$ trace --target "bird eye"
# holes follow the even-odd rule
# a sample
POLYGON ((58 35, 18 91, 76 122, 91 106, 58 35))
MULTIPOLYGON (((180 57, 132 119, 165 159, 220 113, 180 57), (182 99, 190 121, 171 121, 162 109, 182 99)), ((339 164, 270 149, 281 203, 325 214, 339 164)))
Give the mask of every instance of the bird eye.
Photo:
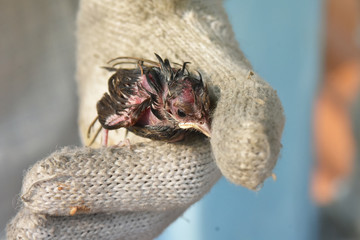
POLYGON ((187 116, 186 115, 182 110, 178 109, 177 113, 179 117, 183 118, 183 117, 187 116))

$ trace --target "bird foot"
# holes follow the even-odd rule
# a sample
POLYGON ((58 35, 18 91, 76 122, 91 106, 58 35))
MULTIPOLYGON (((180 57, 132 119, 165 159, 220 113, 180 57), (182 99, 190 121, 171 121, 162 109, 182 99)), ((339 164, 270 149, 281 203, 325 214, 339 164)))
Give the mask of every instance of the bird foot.
POLYGON ((127 138, 124 140, 119 142, 116 146, 117 147, 122 147, 126 146, 131 150, 133 150, 129 139, 127 138))

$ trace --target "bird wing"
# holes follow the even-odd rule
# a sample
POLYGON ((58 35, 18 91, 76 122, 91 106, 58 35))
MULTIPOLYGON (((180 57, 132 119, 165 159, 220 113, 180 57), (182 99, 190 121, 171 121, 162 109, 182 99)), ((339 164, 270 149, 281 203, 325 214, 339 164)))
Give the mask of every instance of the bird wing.
POLYGON ((111 76, 108 82, 109 93, 105 93, 97 104, 97 110, 100 124, 106 129, 115 129, 123 127, 128 127, 134 125, 145 110, 151 106, 152 98, 148 91, 142 86, 141 82, 144 77, 138 69, 118 69, 116 73, 111 76))

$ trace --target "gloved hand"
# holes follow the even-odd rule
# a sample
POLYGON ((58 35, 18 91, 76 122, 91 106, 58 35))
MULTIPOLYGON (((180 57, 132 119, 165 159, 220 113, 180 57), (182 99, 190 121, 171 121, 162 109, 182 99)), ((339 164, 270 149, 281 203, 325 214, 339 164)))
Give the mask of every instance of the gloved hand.
MULTIPOLYGON (((194 137, 178 143, 157 142, 130 135, 132 149, 111 147, 94 149, 86 147, 64 148, 35 164, 25 175, 21 196, 23 205, 7 229, 8 238, 37 239, 152 239, 159 234, 191 205, 202 197, 223 174, 229 181, 254 190, 271 174, 281 147, 280 141, 284 122, 283 109, 275 91, 254 72, 238 47, 221 1, 191 0, 182 1, 172 0, 145 1, 117 0, 102 1, 96 0, 81 1, 78 17, 78 30, 77 75, 80 105, 79 123, 81 138, 87 144, 86 130, 96 115, 96 103, 107 89, 108 72, 100 68, 109 60, 118 56, 131 56, 153 59, 154 52, 175 62, 190 61, 192 68, 201 72, 216 106, 213 116, 211 140, 200 137, 194 137)), ((123 138, 122 130, 109 132, 109 145, 115 144, 123 138)))

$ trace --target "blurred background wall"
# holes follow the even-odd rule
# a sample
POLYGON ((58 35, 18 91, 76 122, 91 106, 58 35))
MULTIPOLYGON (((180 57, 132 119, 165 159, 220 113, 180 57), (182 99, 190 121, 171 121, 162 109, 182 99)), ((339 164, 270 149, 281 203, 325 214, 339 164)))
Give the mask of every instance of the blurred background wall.
MULTIPOLYGON (((241 48, 252 63, 255 70, 276 89, 283 103, 287 120, 282 141, 283 145, 282 153, 275 170, 278 180, 267 180, 262 190, 256 193, 229 183, 222 178, 206 197, 192 207, 157 239, 293 239, 316 239, 317 231, 317 211, 310 201, 309 192, 309 176, 312 163, 310 147, 311 143, 310 124, 311 104, 320 74, 322 4, 320 0, 275 0, 271 1, 255 0, 226 0, 225 5, 241 48)), ((74 77, 75 71, 75 20, 78 1, 70 0, 55 1, 39 0, 0 0, 0 176, 0 230, 4 229, 7 221, 15 214, 18 195, 24 170, 59 147, 67 145, 79 145, 76 122, 77 97, 74 77)))
POLYGON ((73 0, 50 1, 46 0, 0 0, 0 231, 3 235, 7 221, 15 214, 24 171, 36 162, 62 146, 71 145, 79 145, 77 125, 77 103, 75 79, 75 19, 78 2, 73 0))

